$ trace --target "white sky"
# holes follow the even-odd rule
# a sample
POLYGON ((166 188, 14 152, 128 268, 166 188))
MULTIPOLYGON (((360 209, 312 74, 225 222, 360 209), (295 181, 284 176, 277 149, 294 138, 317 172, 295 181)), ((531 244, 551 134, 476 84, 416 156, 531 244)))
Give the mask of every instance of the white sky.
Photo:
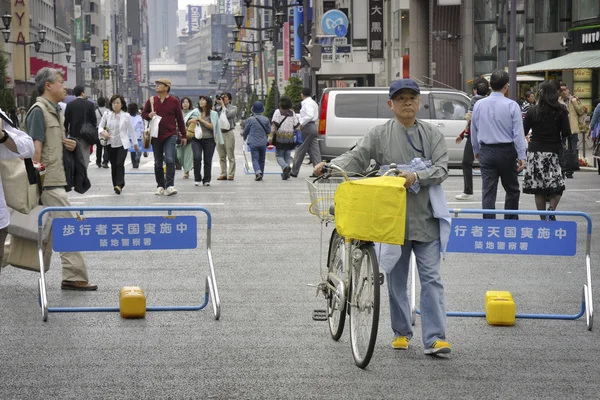
POLYGON ((178 9, 184 9, 189 5, 203 5, 216 4, 216 0, 178 0, 178 9))

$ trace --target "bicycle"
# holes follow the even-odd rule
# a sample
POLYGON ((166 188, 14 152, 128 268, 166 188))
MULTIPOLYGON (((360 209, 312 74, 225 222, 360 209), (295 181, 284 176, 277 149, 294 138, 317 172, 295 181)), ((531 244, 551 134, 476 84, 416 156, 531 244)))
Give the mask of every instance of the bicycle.
MULTIPOLYGON (((327 272, 325 276, 321 268, 321 282, 317 285, 309 285, 317 288, 317 294, 322 293, 326 300, 327 307, 325 311, 315 310, 313 316, 315 320, 327 320, 332 339, 337 341, 341 338, 347 315, 350 323, 350 339, 353 357, 356 365, 362 369, 366 368, 372 358, 378 330, 380 305, 380 286, 383 282, 383 274, 379 273, 379 267, 373 242, 344 238, 334 229, 330 237, 327 258, 327 272), (351 260, 350 266, 346 260, 351 260)), ((311 201, 309 211, 321 219, 321 258, 322 260, 323 226, 335 221, 335 211, 333 207, 333 197, 338 185, 350 179, 344 170, 331 164, 324 175, 313 181, 307 179, 311 201), (331 177, 334 171, 340 172, 343 178, 331 177)), ((393 163, 384 175, 399 174, 399 171, 393 163)))

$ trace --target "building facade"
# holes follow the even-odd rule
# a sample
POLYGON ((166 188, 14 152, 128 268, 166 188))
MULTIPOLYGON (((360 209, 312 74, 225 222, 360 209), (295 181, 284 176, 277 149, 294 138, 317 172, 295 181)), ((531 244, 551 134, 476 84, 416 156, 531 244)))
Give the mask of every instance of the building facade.
MULTIPOLYGON (((4 0, 0 3, 0 12, 3 16, 6 12, 12 16, 10 41, 19 42, 33 42, 39 38, 39 30, 43 28, 46 32, 45 42, 40 46, 40 51, 36 52, 33 45, 26 46, 2 42, 2 52, 9 62, 7 70, 7 87, 13 91, 17 105, 27 107, 29 103, 29 98, 34 89, 34 77, 42 67, 54 67, 64 71, 67 87, 73 87, 76 82, 76 71, 74 66, 66 62, 64 42, 72 41, 71 32, 72 21, 63 8, 55 8, 53 1, 43 0, 24 0, 19 2, 4 0), (24 13, 28 18, 18 18, 24 13)), ((67 5, 74 3, 66 1, 67 5)))
MULTIPOLYGON (((508 67, 510 0, 489 0, 485 1, 469 0, 426 0, 424 1, 411 1, 409 9, 410 27, 409 50, 410 76, 435 86, 449 86, 468 91, 473 77, 490 73, 497 69, 503 69, 508 67)), ((517 0, 516 17, 517 65, 521 66, 558 57, 565 54, 566 50, 561 41, 574 24, 576 12, 583 15, 594 9, 592 4, 598 5, 598 0, 517 0)))
POLYGON ((177 18, 178 0, 148 0, 148 20, 150 29, 149 32, 149 59, 159 58, 161 51, 168 51, 171 55, 174 51, 177 44, 177 18))

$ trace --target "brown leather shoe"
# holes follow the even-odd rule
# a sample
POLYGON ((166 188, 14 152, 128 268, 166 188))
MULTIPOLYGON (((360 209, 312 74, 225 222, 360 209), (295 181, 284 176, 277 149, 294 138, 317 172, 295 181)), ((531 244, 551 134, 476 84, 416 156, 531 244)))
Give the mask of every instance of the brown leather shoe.
POLYGON ((61 284, 61 288, 62 290, 85 291, 94 291, 98 289, 97 285, 88 283, 89 282, 81 281, 69 281, 63 280, 61 284))
POLYGON ((219 176, 217 179, 218 181, 227 180, 227 177, 225 176, 219 176))
POLYGON ((232 181, 234 180, 234 177, 233 176, 229 176, 228 175, 227 180, 232 181))

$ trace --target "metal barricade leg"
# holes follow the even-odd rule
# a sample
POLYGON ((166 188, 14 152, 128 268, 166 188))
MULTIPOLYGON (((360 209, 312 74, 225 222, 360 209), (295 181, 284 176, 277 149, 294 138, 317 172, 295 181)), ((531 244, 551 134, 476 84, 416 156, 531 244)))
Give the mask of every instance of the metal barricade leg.
POLYGON ((211 230, 209 227, 207 230, 207 253, 209 265, 209 270, 210 274, 207 278, 211 297, 213 306, 213 311, 215 316, 215 320, 219 320, 221 311, 220 302, 220 297, 218 291, 212 256, 211 243, 211 230))
POLYGON ((586 321, 588 330, 591 331, 593 327, 593 297, 592 293, 591 270, 591 262, 590 258, 589 249, 590 235, 588 235, 588 246, 586 257, 586 285, 584 285, 584 298, 586 309, 586 321))
POLYGON ((417 311, 416 306, 416 259, 413 251, 411 254, 409 265, 410 271, 409 271, 411 278, 410 298, 411 320, 411 325, 414 326, 415 324, 417 311))

